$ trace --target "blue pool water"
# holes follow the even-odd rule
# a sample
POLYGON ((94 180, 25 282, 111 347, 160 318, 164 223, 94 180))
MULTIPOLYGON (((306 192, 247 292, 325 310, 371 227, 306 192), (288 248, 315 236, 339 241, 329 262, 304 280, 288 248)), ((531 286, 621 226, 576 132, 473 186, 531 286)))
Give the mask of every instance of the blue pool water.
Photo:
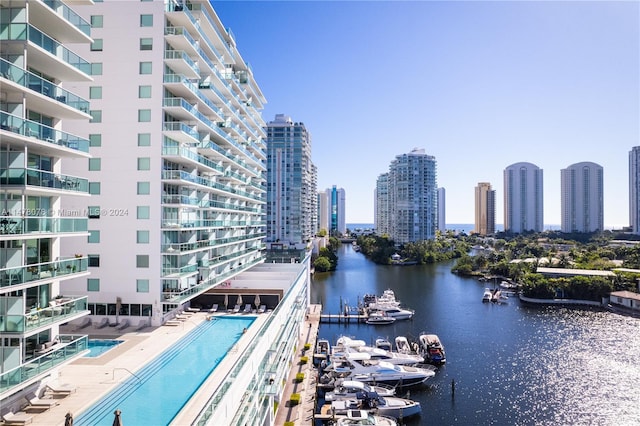
POLYGON ((248 327, 256 318, 251 316, 241 317, 218 317, 211 321, 205 321, 173 345, 142 368, 89 409, 78 416, 75 423, 79 425, 98 425, 112 426, 115 409, 121 410, 123 424, 140 426, 147 425, 157 426, 168 425, 226 355, 233 345, 240 339, 244 328, 248 327))
POLYGON ((89 353, 83 356, 93 358, 98 357, 123 342, 122 340, 100 339, 92 339, 88 341, 88 345, 89 353))

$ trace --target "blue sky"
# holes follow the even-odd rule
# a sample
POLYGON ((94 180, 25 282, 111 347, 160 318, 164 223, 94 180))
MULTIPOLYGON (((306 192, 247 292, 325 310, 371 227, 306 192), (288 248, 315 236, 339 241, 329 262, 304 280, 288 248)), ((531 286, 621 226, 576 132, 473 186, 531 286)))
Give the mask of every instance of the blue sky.
POLYGON ((267 100, 262 116, 268 122, 281 112, 303 122, 312 135, 312 158, 318 169, 318 189, 338 186, 346 189, 346 223, 373 223, 373 193, 377 176, 385 172, 395 156, 421 147, 437 158, 438 186, 446 188, 446 223, 473 223, 474 214, 474 187, 481 181, 491 182, 497 194, 497 223, 503 223, 503 170, 510 164, 527 160, 544 170, 544 223, 560 224, 560 170, 580 161, 593 161, 604 167, 605 226, 628 225, 628 151, 640 143, 640 3, 636 1, 617 2, 425 1, 319 1, 212 1, 223 24, 233 31, 241 56, 251 65, 256 79, 267 100))

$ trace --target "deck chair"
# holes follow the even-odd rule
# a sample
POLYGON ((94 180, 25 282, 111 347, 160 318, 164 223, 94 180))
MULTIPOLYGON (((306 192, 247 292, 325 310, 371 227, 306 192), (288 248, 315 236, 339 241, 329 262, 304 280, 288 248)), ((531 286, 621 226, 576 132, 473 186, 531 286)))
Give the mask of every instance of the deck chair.
POLYGON ((33 415, 28 414, 23 412, 18 412, 14 413, 13 411, 9 411, 2 415, 2 418, 5 425, 23 425, 31 423, 33 420, 33 415))
POLYGON ((96 326, 97 329, 101 329, 107 327, 109 324, 109 319, 107 318, 103 318, 100 323, 96 326))
POLYGON ((264 313, 266 310, 266 305, 262 304, 264 305, 260 305, 259 309, 256 311, 259 313, 264 313))
POLYGON ((24 410, 30 411, 30 409, 34 409, 40 411, 45 411, 54 406, 59 405, 58 401, 54 399, 41 399, 34 393, 29 393, 26 397, 29 404, 24 410))
POLYGON ((251 313, 252 309, 252 305, 250 304, 246 304, 244 308, 243 313, 251 313))
POLYGON ((237 304, 236 304, 232 311, 234 313, 239 313, 239 312, 241 308, 241 306, 237 304))
POLYGON ((80 330, 85 328, 91 326, 92 322, 91 318, 87 317, 86 317, 83 322, 76 327, 76 330, 80 330))
POLYGON ((46 384, 46 388, 54 394, 59 396, 64 395, 68 395, 75 392, 77 388, 73 385, 69 384, 61 384, 57 382, 50 382, 46 384))
POLYGON ((208 311, 209 313, 213 313, 217 312, 218 308, 219 305, 217 304, 213 304, 213 305, 208 311))
POLYGON ((129 319, 125 319, 120 325, 116 326, 116 329, 120 331, 121 331, 129 327, 130 326, 130 322, 129 319))

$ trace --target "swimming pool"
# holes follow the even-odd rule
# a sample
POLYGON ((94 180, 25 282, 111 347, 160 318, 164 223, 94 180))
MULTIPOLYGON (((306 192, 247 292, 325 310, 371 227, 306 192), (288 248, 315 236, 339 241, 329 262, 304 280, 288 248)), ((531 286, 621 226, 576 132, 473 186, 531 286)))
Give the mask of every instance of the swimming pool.
POLYGON ((241 338, 244 328, 249 327, 256 318, 252 316, 234 317, 221 317, 211 321, 205 321, 173 345, 143 367, 91 407, 76 418, 76 424, 112 426, 114 417, 113 413, 117 409, 121 411, 123 423, 131 425, 168 425, 226 355, 229 350, 241 338))
POLYGON ((123 340, 103 339, 88 339, 88 345, 89 353, 83 356, 93 358, 98 357, 123 342, 123 340))

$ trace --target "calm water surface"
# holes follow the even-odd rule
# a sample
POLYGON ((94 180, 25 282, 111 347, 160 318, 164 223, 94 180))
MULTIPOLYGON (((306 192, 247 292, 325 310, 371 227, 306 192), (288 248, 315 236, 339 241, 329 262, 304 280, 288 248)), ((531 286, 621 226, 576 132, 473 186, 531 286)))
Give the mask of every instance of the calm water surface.
POLYGON ((399 335, 415 338, 424 331, 438 334, 446 348, 447 362, 425 388, 410 388, 410 397, 422 403, 423 415, 406 424, 416 425, 640 425, 640 319, 594 310, 532 307, 521 304, 515 296, 498 305, 482 303, 481 298, 485 284, 473 279, 462 278, 450 273, 451 264, 403 267, 377 266, 346 244, 340 249, 338 270, 329 274, 315 274, 312 285, 312 303, 322 303, 325 313, 338 313, 341 303, 355 305, 367 293, 382 294, 383 290, 391 288, 404 305, 416 310, 415 319, 382 326, 359 324, 321 324, 319 336, 334 341, 341 335, 350 335, 369 342, 380 336, 392 339, 399 335), (451 382, 455 380, 455 396, 451 390, 451 382))

